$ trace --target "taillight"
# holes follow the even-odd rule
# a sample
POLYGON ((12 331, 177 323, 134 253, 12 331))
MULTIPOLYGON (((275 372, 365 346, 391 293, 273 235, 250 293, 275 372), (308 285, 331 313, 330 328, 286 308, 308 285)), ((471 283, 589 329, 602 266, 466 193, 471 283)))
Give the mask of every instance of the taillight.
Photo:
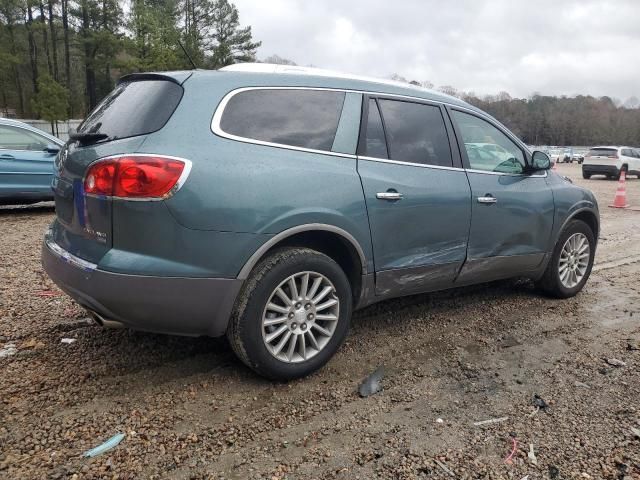
POLYGON ((124 156, 111 157, 98 161, 91 165, 85 177, 84 184, 85 193, 125 198, 162 198, 169 194, 174 187, 179 186, 179 181, 188 174, 189 161, 158 155, 122 155, 124 156))

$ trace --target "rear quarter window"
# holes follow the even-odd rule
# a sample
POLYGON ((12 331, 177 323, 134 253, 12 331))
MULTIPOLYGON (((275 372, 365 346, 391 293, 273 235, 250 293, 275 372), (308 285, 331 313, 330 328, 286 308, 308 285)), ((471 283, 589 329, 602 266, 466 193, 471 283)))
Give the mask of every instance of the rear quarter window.
POLYGON ((259 89, 239 92, 230 98, 223 111, 220 122, 220 128, 224 133, 248 139, 283 145, 326 151, 330 151, 334 141, 345 97, 345 92, 314 90, 276 89, 259 89))
POLYGON ((79 128, 78 133, 105 133, 110 139, 123 138, 152 133, 159 130, 166 124, 178 105, 183 95, 183 88, 176 83, 166 80, 139 80, 119 84, 89 115, 79 128))

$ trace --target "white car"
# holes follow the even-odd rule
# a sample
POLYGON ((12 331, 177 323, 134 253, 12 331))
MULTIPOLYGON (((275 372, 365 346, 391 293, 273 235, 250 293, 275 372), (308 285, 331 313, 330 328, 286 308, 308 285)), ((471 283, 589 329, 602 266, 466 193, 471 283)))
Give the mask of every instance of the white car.
POLYGON ((585 157, 582 166, 583 178, 588 179, 593 175, 603 175, 612 179, 619 179, 621 171, 625 170, 626 174, 634 175, 640 178, 640 150, 629 147, 605 146, 592 147, 585 157))

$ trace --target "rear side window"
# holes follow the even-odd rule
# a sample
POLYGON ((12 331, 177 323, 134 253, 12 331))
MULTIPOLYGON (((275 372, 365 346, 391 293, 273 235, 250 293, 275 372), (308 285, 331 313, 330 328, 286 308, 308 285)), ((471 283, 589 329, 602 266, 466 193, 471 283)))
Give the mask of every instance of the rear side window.
POLYGON ((617 155, 617 149, 607 148, 592 148, 589 152, 588 156, 596 156, 613 157, 617 155))
POLYGON ((345 97, 345 92, 317 90, 279 89, 246 90, 235 95, 229 100, 221 117, 220 128, 228 134, 260 141, 317 150, 330 151, 334 141, 345 97))
POLYGON ((622 149, 622 152, 621 152, 623 156, 629 156, 629 157, 633 156, 632 150, 628 149, 622 149))
POLYGON ((166 80, 146 80, 121 83, 93 110, 78 129, 79 133, 104 133, 111 139, 130 137, 154 132, 162 128, 170 118, 182 98, 183 90, 181 86, 166 80))
POLYGON ((366 129, 365 156, 387 159, 388 155, 386 143, 383 126, 376 100, 369 100, 368 117, 366 129))
POLYGON ((449 142, 440 108, 435 106, 402 101, 388 100, 379 100, 380 107, 385 128, 389 158, 394 160, 429 165, 452 167, 452 159, 449 142))

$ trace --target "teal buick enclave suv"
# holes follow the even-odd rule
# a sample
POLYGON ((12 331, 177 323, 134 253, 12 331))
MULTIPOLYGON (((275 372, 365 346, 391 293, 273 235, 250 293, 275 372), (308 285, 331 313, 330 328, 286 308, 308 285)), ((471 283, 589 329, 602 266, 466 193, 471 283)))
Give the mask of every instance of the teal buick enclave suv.
POLYGON ((558 297, 571 297, 582 289, 591 271, 599 229, 599 211, 593 194, 549 170, 549 159, 543 152, 530 152, 523 143, 492 117, 458 99, 411 86, 308 69, 246 64, 218 70, 135 74, 124 77, 113 92, 92 112, 57 156, 53 184, 57 217, 43 240, 43 265, 52 279, 103 325, 183 335, 227 336, 235 352, 250 368, 270 378, 287 379, 306 375, 328 362, 346 336, 352 311, 383 299, 518 276, 531 277, 545 292, 558 297))

